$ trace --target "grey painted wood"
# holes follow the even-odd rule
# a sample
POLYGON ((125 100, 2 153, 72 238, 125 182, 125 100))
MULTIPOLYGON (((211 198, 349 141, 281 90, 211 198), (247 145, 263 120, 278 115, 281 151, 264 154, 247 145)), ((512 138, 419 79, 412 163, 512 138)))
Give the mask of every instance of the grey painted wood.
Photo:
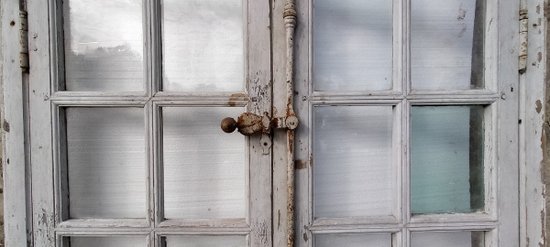
POLYGON ((519 155, 518 138, 519 128, 516 120, 519 119, 519 91, 511 88, 517 89, 519 87, 518 58, 519 56, 517 51, 519 44, 518 40, 519 28, 518 22, 519 18, 519 1, 514 1, 498 2, 498 41, 499 53, 497 69, 498 90, 502 94, 506 96, 496 103, 497 117, 496 137, 497 142, 496 146, 498 170, 497 187, 497 212, 499 221, 498 236, 498 247, 518 246, 519 240, 519 219, 518 215, 519 209, 519 155))
POLYGON ((520 88, 521 103, 520 108, 520 119, 522 120, 520 134, 520 202, 521 246, 533 247, 543 245, 548 245, 548 221, 547 197, 543 192, 547 187, 548 175, 544 168, 548 163, 548 157, 543 156, 548 149, 548 144, 545 139, 544 135, 549 135, 546 122, 549 110, 544 101, 548 102, 548 26, 548 9, 540 8, 548 4, 543 1, 533 1, 521 0, 521 8, 527 10, 529 19, 528 23, 527 72, 521 75, 520 88), (547 234, 541 234, 545 230, 547 234))
POLYGON ((31 50, 29 55, 33 65, 30 71, 29 82, 30 86, 29 91, 29 99, 31 122, 29 128, 30 137, 32 141, 30 152, 31 160, 32 192, 33 234, 34 246, 54 246, 55 239, 53 230, 55 218, 54 209, 54 169, 53 144, 52 133, 53 129, 52 108, 49 99, 51 95, 50 86, 52 64, 50 59, 55 50, 51 51, 50 41, 49 22, 43 21, 49 19, 51 6, 49 1, 41 1, 39 2, 29 2, 27 7, 29 14, 29 31, 30 35, 29 46, 31 50))
POLYGON ((2 41, 1 40, 2 49, 2 69, 3 105, 2 116, 3 126, 2 134, 4 187, 4 233, 6 246, 27 246, 27 219, 31 217, 27 215, 26 209, 29 204, 27 204, 26 167, 27 166, 25 150, 25 132, 23 96, 25 92, 24 87, 25 83, 22 75, 22 71, 19 65, 19 55, 20 47, 19 30, 21 26, 19 22, 19 1, 15 0, 1 1, 0 9, 2 41), (13 21, 13 26, 9 24, 13 21))

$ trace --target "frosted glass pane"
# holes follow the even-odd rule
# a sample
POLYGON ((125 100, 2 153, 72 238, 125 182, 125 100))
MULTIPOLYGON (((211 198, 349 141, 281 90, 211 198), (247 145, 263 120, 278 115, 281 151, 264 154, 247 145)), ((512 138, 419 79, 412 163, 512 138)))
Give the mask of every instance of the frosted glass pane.
POLYGON ((483 106, 425 106, 425 107, 412 107, 411 179, 412 183, 412 214, 441 213, 467 213, 483 209, 484 205, 483 132, 483 106))
POLYGON ((225 134, 220 127, 220 120, 228 116, 236 117, 245 110, 238 107, 191 107, 187 108, 165 107, 163 111, 163 142, 164 164, 164 201, 165 219, 176 218, 209 219, 218 218, 245 218, 246 212, 246 181, 247 175, 245 163, 246 151, 245 137, 239 134, 225 134))
POLYGON ((144 247, 148 246, 148 245, 144 237, 120 237, 70 237, 68 241, 70 244, 63 247, 144 247))
POLYGON ((137 108, 66 108, 67 132, 68 167, 70 199, 70 218, 146 218, 146 171, 145 122, 143 109, 137 108))
POLYGON ((243 247, 247 246, 246 239, 244 236, 169 236, 164 238, 163 247, 243 247))
POLYGON ((163 67, 163 89, 167 91, 242 91, 244 84, 244 48, 243 11, 242 0, 163 0, 163 67))
POLYGON ((107 1, 87 0, 65 0, 64 8, 65 62, 66 90, 89 91, 144 91, 143 81, 144 76, 143 55, 143 35, 142 0, 111 0, 107 1))
POLYGON ((341 217, 387 215, 393 215, 393 210, 397 194, 396 189, 396 169, 392 163, 392 139, 393 111, 392 106, 323 106, 314 108, 314 163, 313 167, 314 185, 314 216, 319 217, 341 217))
POLYGON ((392 245, 391 234, 324 234, 322 235, 315 235, 314 247, 334 247, 336 246, 341 247, 391 247, 392 245))
POLYGON ((421 233, 412 233, 412 240, 411 247, 439 247, 443 246, 448 247, 484 247, 484 232, 423 232, 421 233))
POLYGON ((314 52, 313 70, 314 86, 315 90, 326 91, 388 90, 392 87, 392 0, 314 0, 313 40, 314 52))
POLYGON ((483 58, 484 18, 484 8, 485 0, 449 0, 443 1, 421 0, 412 0, 412 48, 411 55, 413 88, 421 90, 452 90, 482 88, 484 68, 483 58))

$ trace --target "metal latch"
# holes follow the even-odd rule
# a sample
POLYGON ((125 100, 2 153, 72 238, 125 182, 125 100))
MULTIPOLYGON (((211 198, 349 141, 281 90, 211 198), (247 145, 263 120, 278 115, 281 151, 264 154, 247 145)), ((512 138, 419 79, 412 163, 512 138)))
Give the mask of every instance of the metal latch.
POLYGON ((270 134, 272 129, 286 129, 293 130, 297 128, 299 123, 297 117, 293 115, 284 117, 271 118, 267 116, 262 116, 249 112, 245 112, 239 116, 236 120, 230 117, 224 118, 221 122, 221 127, 223 131, 227 133, 231 133, 238 129, 240 133, 246 136, 251 136, 259 134, 270 134))

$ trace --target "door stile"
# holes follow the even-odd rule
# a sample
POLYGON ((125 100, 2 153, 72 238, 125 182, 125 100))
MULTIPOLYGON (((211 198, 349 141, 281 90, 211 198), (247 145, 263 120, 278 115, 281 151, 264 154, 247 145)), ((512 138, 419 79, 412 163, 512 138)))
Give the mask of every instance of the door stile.
MULTIPOLYGON (((247 1, 247 19, 248 27, 246 40, 247 44, 247 74, 246 79, 251 100, 248 106, 248 111, 260 115, 266 115, 272 118, 271 104, 272 106, 271 41, 271 7, 269 1, 251 1, 247 1)), ((271 141, 269 136, 254 136, 249 138, 249 162, 250 166, 249 179, 250 188, 249 195, 249 218, 251 230, 249 238, 250 246, 272 246, 271 202, 272 194, 271 188, 272 184, 271 167, 271 141)))
POLYGON ((32 209, 34 246, 55 246, 55 238, 53 230, 55 226, 54 203, 54 196, 52 142, 52 110, 53 106, 49 100, 51 95, 50 84, 55 78, 51 76, 52 69, 51 65, 53 60, 51 54, 57 52, 56 47, 50 43, 49 23, 55 23, 52 21, 48 22, 53 15, 48 14, 56 12, 52 1, 28 1, 29 21, 29 55, 32 65, 30 69, 29 80, 30 129, 31 149, 31 174, 35 174, 32 178, 32 185, 40 185, 32 187, 32 209))

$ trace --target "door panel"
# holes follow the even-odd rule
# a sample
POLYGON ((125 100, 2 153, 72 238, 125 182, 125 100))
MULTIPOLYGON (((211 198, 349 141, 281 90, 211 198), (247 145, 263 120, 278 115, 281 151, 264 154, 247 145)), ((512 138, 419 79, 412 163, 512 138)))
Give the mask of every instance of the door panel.
POLYGON ((431 233, 421 232, 416 233, 412 233, 412 240, 411 247, 435 247, 445 245, 443 246, 458 247, 481 247, 485 246, 485 232, 435 232, 431 233))
POLYGON ((65 89, 71 91, 143 91, 145 78, 144 67, 143 2, 139 0, 126 1, 118 0, 105 2, 90 0, 72 0, 66 2, 63 8, 64 12, 64 26, 65 82, 65 89))
POLYGON ((129 218, 146 218, 147 195, 146 176, 146 147, 145 114, 143 108, 86 108, 70 107, 63 110, 66 118, 68 189, 68 206, 70 219, 116 218, 120 219, 129 218))
POLYGON ((246 12, 243 6, 244 0, 228 0, 224 1, 208 0, 162 0, 163 22, 163 91, 213 92, 229 92, 240 91, 244 89, 245 49, 244 28, 243 17, 246 12))
POLYGON ((310 0, 297 3, 300 20, 297 28, 296 53, 297 111, 301 123, 296 140, 296 158, 297 246, 391 246, 395 247, 452 245, 461 246, 518 246, 517 237, 500 231, 518 231, 517 218, 517 179, 503 181, 500 176, 517 178, 517 159, 499 159, 519 152, 512 133, 517 133, 517 111, 507 113, 507 108, 516 109, 518 102, 514 95, 513 103, 501 93, 510 94, 517 85, 517 80, 502 76, 515 68, 507 68, 505 64, 517 62, 517 57, 503 51, 500 43, 512 48, 513 43, 497 33, 517 24, 508 19, 498 19, 500 11, 517 8, 517 4, 499 1, 454 0, 434 3, 425 0, 351 1, 310 0))
POLYGON ((98 246, 105 247, 147 247, 147 240, 143 237, 91 237, 83 236, 81 237, 74 237, 66 238, 65 245, 62 247, 69 247, 73 246, 84 247, 100 247, 98 246))
POLYGON ((168 236, 164 238, 162 247, 207 247, 238 247, 246 245, 246 238, 243 236, 196 236, 191 235, 187 236, 168 236))
POLYGON ((313 111, 315 128, 313 133, 314 137, 313 159, 317 161, 313 174, 314 218, 332 218, 360 216, 395 216, 396 212, 397 192, 397 170, 392 158, 395 154, 393 148, 393 139, 394 111, 392 106, 317 106, 313 111))
POLYGON ((182 246, 229 246, 271 246, 271 151, 260 146, 271 146, 269 136, 245 137, 239 134, 224 134, 220 128, 220 121, 226 117, 235 117, 246 111, 271 116, 271 36, 268 28, 270 12, 269 1, 230 0, 221 4, 217 1, 133 0, 104 3, 87 0, 49 0, 51 25, 40 32, 41 37, 50 37, 52 53, 49 75, 43 71, 41 81, 32 82, 43 95, 41 102, 33 98, 32 109, 43 109, 44 114, 33 116, 33 123, 48 123, 51 131, 43 131, 37 136, 39 125, 31 125, 32 138, 49 138, 52 147, 44 145, 37 149, 48 148, 48 152, 40 153, 33 163, 33 171, 43 170, 46 175, 32 178, 34 196, 43 200, 33 202, 35 217, 40 212, 44 221, 34 221, 34 246, 182 246))
POLYGON ((483 153, 484 145, 484 131, 485 127, 483 121, 485 110, 483 106, 438 106, 432 107, 416 106, 412 108, 411 117, 411 214, 455 213, 469 213, 484 210, 485 197, 483 153))
POLYGON ((315 246, 322 247, 330 247, 337 246, 354 247, 392 247, 392 241, 391 234, 320 234, 315 236, 315 246))
POLYGON ((340 1, 320 0, 315 3, 313 27, 315 31, 313 41, 313 76, 317 82, 313 85, 316 91, 344 91, 387 90, 392 89, 392 5, 391 1, 383 0, 368 1, 350 0, 340 1))
POLYGON ((246 138, 241 135, 227 135, 219 130, 220 120, 227 116, 237 116, 246 109, 239 107, 195 107, 191 108, 169 107, 162 107, 163 138, 163 180, 164 218, 169 219, 183 218, 188 219, 245 219, 247 214, 247 176, 248 172, 247 161, 246 138))
POLYGON ((411 0, 411 76, 413 90, 454 90, 479 89, 484 87, 484 45, 486 12, 485 8, 486 0, 456 0, 435 2, 427 0, 411 0))

